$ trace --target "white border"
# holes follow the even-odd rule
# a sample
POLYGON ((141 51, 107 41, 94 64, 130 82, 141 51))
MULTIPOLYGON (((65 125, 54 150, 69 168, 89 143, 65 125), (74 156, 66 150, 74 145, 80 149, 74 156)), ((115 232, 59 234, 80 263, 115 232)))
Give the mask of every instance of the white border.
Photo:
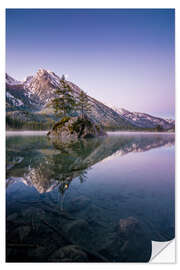
MULTIPOLYGON (((18 267, 18 269, 26 267, 26 269, 34 267, 40 267, 47 268, 52 267, 57 269, 66 267, 78 269, 86 267, 87 268, 98 268, 102 267, 104 269, 115 267, 123 267, 123 269, 127 269, 130 267, 136 267, 140 268, 146 266, 143 264, 113 264, 109 263, 103 264, 55 264, 34 264, 29 263, 24 265, 23 263, 13 264, 7 264, 3 263, 5 260, 4 251, 5 237, 5 220, 1 217, 5 217, 5 207, 4 209, 5 201, 4 183, 5 173, 5 124, 5 105, 4 83, 5 63, 5 8, 176 8, 176 71, 178 66, 177 59, 178 61, 178 54, 177 49, 179 48, 178 43, 179 39, 178 32, 178 25, 180 25, 179 14, 179 8, 177 0, 166 1, 158 0, 145 1, 141 0, 131 1, 112 1, 114 0, 109 1, 105 0, 101 1, 94 0, 88 1, 67 1, 61 2, 57 0, 55 1, 51 0, 46 2, 43 0, 36 1, 34 0, 29 1, 31 2, 19 0, 13 1, 7 0, 0 4, 0 33, 1 37, 0 56, 1 61, 0 68, 0 99, 1 103, 0 110, 1 122, 0 120, 1 126, 0 146, 1 152, 0 173, 1 177, 0 186, 1 193, 0 195, 1 223, 0 225, 1 229, 0 240, 1 238, 0 247, 0 255, 1 269, 7 269, 11 267, 18 267)), ((176 93, 176 164, 177 164, 179 149, 179 144, 177 140, 179 131, 179 126, 177 116, 179 113, 180 107, 178 103, 180 102, 177 92, 176 93)), ((178 178, 179 172, 178 166, 176 166, 176 228, 178 228, 179 218, 177 207, 179 198, 177 194, 179 177, 178 178)), ((147 267, 159 268, 161 267, 169 269, 170 264, 163 264, 159 265, 151 264, 146 264, 147 267)), ((179 242, 179 236, 177 229, 176 232, 176 239, 178 238, 177 242, 179 242)), ((178 76, 176 76, 176 89, 178 84, 178 76)), ((171 264, 172 267, 177 267, 179 264, 171 264)), ((166 253, 164 259, 167 259, 167 255, 166 253)), ((178 262, 178 258, 176 257, 176 262, 178 262)), ((176 255, 178 254, 176 249, 176 255)))

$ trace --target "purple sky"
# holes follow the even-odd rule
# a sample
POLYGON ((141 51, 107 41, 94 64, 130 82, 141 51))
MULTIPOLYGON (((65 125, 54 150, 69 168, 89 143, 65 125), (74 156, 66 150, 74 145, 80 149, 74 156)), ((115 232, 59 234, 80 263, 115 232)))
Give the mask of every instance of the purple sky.
POLYGON ((158 116, 169 117, 174 117, 174 98, 175 92, 174 87, 174 9, 117 9, 98 10, 58 9, 35 10, 27 9, 8 9, 6 13, 6 67, 7 73, 18 80, 22 80, 27 76, 35 73, 40 68, 51 70, 59 75, 63 74, 68 74, 68 79, 75 83, 93 97, 103 102, 134 111, 144 112, 158 116))

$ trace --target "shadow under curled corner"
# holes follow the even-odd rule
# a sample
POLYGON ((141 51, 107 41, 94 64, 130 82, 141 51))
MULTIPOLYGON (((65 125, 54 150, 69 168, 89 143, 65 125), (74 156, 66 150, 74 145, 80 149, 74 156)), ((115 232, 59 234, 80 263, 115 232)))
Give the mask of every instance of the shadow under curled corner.
POLYGON ((152 252, 150 262, 153 263, 175 263, 175 239, 165 242, 160 242, 152 241, 152 252), (166 252, 165 250, 166 248, 166 252))

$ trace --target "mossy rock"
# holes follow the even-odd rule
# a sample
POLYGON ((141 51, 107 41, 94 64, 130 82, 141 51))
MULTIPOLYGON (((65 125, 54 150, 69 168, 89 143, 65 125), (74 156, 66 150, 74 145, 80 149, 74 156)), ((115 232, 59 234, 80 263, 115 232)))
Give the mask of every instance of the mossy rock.
POLYGON ((64 126, 64 124, 70 120, 70 117, 63 117, 59 122, 55 123, 52 129, 54 131, 55 131, 60 128, 64 126))
POLYGON ((53 126, 52 130, 49 131, 47 135, 50 137, 57 137, 63 141, 79 139, 80 138, 93 138, 101 136, 106 136, 106 134, 100 126, 99 126, 93 121, 87 117, 82 118, 80 117, 64 117, 58 122, 53 126))

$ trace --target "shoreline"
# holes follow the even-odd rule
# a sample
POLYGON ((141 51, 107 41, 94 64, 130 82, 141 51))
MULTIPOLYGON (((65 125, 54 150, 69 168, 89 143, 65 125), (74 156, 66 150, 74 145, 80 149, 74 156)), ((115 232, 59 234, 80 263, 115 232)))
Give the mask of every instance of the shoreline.
POLYGON ((46 135, 48 131, 48 130, 46 131, 42 130, 44 131, 34 130, 16 130, 12 131, 6 131, 6 136, 14 136, 18 135, 23 136, 40 135, 46 135))
MULTIPOLYGON (((6 136, 25 136, 42 135, 47 135, 48 131, 48 130, 16 130, 12 131, 8 130, 7 132, 6 130, 6 136)), ((142 131, 107 131, 108 136, 109 135, 124 134, 130 135, 131 134, 152 134, 150 135, 157 134, 167 134, 171 135, 174 134, 175 136, 175 132, 158 132, 142 131)))

